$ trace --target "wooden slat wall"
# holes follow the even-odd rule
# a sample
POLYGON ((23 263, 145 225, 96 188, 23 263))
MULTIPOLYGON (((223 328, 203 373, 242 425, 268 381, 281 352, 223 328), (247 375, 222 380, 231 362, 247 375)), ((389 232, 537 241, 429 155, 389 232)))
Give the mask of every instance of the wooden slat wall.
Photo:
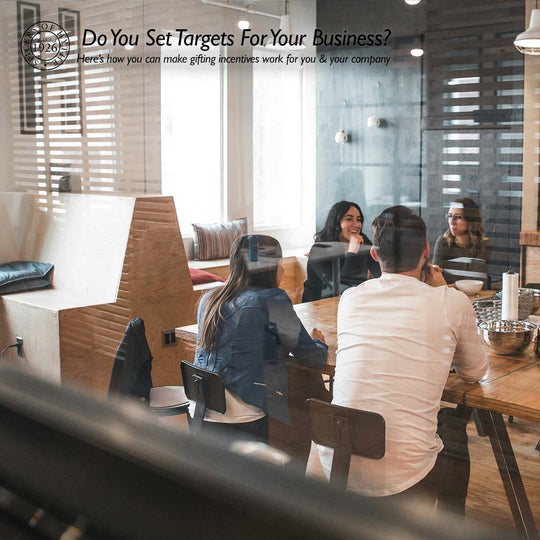
POLYGON ((490 272, 496 280, 510 266, 519 269, 519 237, 522 199, 523 93, 523 57, 513 46, 513 38, 524 29, 525 10, 523 1, 468 0, 431 0, 427 6, 427 32, 425 46, 426 101, 424 122, 427 219, 431 245, 448 226, 443 216, 453 199, 468 196, 476 200, 482 209, 486 233, 494 245, 490 272))

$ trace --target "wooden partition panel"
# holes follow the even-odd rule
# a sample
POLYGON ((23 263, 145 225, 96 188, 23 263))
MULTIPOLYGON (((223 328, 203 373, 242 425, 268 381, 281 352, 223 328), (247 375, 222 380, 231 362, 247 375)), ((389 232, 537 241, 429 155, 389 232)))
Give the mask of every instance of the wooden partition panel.
POLYGON ((147 337, 154 358, 152 371, 155 384, 180 384, 179 364, 182 359, 181 346, 163 347, 161 331, 195 322, 194 294, 178 225, 173 199, 169 197, 138 197, 136 201, 131 225, 117 301, 109 304, 64 310, 60 314, 60 351, 62 380, 76 381, 101 391, 106 390, 117 346, 122 338, 128 321, 134 317, 141 317, 145 322, 147 337))

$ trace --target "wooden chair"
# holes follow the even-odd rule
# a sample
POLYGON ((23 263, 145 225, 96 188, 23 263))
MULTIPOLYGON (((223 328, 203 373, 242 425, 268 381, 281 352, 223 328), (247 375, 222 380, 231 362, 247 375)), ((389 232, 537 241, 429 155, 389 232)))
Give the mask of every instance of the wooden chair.
POLYGON ((153 387, 151 374, 153 358, 146 338, 144 322, 141 318, 134 318, 128 322, 123 339, 118 347, 110 379, 108 391, 109 395, 116 394, 133 397, 149 405, 150 410, 160 416, 169 416, 186 413, 189 403, 182 386, 163 386, 153 387))
POLYGON ((204 418, 206 409, 212 410, 222 414, 226 412, 225 389, 224 382, 220 375, 210 371, 197 367, 187 361, 181 361, 181 371, 186 395, 188 399, 196 402, 194 414, 190 422, 190 431, 195 434, 200 432, 204 418))
POLYGON ((351 456, 356 455, 370 459, 382 459, 385 454, 385 420, 380 414, 335 405, 312 398, 306 400, 310 419, 311 439, 317 444, 334 449, 330 478, 330 482, 340 487, 347 488, 351 456))

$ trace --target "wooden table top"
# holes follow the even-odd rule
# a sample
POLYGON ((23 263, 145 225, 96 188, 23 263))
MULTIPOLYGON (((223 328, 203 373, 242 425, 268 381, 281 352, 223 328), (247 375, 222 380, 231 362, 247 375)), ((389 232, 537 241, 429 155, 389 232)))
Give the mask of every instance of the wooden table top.
MULTIPOLYGON (((535 421, 540 421, 540 363, 531 346, 522 355, 510 356, 502 356, 494 353, 486 346, 489 362, 488 373, 481 383, 469 384, 462 381, 457 374, 450 373, 443 394, 443 399, 450 402, 524 418, 535 421)), ((315 327, 322 331, 329 346, 329 353, 325 373, 333 376, 336 362, 337 334, 336 322, 339 297, 294 305, 294 309, 309 332, 315 327)), ((192 345, 196 343, 197 325, 191 325, 176 329, 176 338, 192 345)), ((482 291, 480 297, 490 296, 491 292, 482 291)))

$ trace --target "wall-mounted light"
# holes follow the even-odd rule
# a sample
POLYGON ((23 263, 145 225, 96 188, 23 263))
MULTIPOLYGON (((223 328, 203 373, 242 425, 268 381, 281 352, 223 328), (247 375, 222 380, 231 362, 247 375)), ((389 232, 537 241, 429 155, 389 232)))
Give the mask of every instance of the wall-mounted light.
POLYGON ((536 55, 540 55, 540 9, 533 9, 531 13, 529 28, 524 32, 518 35, 514 41, 515 46, 522 54, 536 55))
MULTIPOLYGON (((346 131, 341 127, 335 134, 334 138, 335 142, 339 144, 348 142, 349 137, 346 131)), ((340 126, 343 126, 344 118, 344 112, 347 107, 347 101, 343 99, 341 112, 340 117, 340 126)))
POLYGON ((411 48, 410 54, 414 57, 419 57, 423 56, 424 52, 424 51, 422 48, 416 47, 412 49, 411 48))
POLYGON ((367 120, 367 126, 370 128, 379 128, 381 125, 381 121, 379 117, 372 115, 374 116, 370 116, 367 120))
POLYGON ((339 144, 344 143, 346 143, 348 140, 348 136, 344 129, 340 129, 335 135, 335 142, 339 144))

